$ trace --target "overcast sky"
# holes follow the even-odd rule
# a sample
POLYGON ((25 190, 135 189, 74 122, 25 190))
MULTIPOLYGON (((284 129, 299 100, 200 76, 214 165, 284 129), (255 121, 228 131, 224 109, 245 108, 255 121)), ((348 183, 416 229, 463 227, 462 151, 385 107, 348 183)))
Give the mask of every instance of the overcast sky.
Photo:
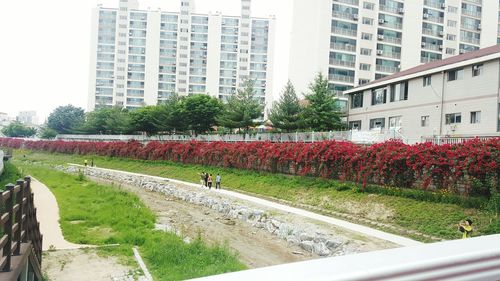
MULTIPOLYGON (((2 1, 0 11, 0 26, 2 26, 2 41, 0 45, 0 72, 0 111, 15 117, 19 111, 36 110, 42 122, 52 110, 61 105, 72 104, 83 108, 87 108, 89 60, 89 48, 91 9, 99 4, 109 7, 116 7, 119 0, 44 0, 16 0, 12 1, 2 1)), ((252 15, 260 17, 277 16, 277 29, 275 53, 274 94, 276 96, 286 82, 287 76, 289 36, 291 27, 292 0, 252 0, 252 15)), ((240 15, 240 0, 196 0, 196 12, 204 13, 220 11, 228 15, 240 15)), ((178 11, 180 0, 139 0, 141 9, 161 7, 164 11, 178 11)))

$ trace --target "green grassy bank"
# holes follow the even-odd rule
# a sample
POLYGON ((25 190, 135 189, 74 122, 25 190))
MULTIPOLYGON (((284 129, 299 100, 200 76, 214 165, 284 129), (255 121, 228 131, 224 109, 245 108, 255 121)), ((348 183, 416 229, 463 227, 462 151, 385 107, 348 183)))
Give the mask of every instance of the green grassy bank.
MULTIPOLYGON (((111 186, 101 185, 87 180, 82 176, 69 175, 55 170, 46 165, 38 165, 28 160, 36 155, 30 154, 27 158, 15 160, 15 164, 25 174, 32 175, 49 187, 56 197, 60 210, 62 230, 66 240, 75 243, 98 245, 119 244, 119 246, 99 248, 99 252, 104 255, 111 255, 119 257, 125 264, 136 265, 133 259, 132 246, 139 246, 141 254, 145 261, 155 280, 180 280, 240 270, 245 268, 227 248, 219 245, 209 246, 199 239, 189 244, 184 243, 182 239, 176 235, 153 230, 156 216, 135 195, 111 186)), ((59 155, 43 155, 47 162, 60 161, 59 155)))

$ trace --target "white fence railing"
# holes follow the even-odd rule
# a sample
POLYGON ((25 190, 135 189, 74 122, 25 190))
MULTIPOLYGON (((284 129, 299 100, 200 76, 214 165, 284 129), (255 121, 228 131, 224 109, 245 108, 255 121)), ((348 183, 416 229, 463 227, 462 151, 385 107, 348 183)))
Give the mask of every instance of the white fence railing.
POLYGON ((202 281, 213 281, 237 280, 242 281, 257 280, 261 281, 274 280, 300 281, 305 280, 400 280, 414 281, 421 280, 500 280, 500 235, 495 235, 456 240, 405 247, 344 256, 325 258, 273 266, 195 279, 202 281))
POLYGON ((356 130, 346 131, 316 132, 275 133, 260 133, 252 134, 204 135, 193 136, 185 135, 160 135, 156 136, 134 135, 58 135, 57 140, 76 141, 105 141, 109 142, 116 141, 125 141, 135 140, 144 143, 152 141, 169 142, 185 142, 194 140, 205 142, 253 142, 258 141, 281 142, 318 142, 327 140, 348 141, 361 144, 369 144, 378 143, 393 139, 400 140, 408 144, 412 144, 424 142, 431 142, 435 144, 458 144, 476 138, 484 140, 490 138, 498 138, 500 135, 496 136, 462 137, 434 137, 408 138, 399 132, 399 128, 393 128, 384 130, 376 129, 369 131, 360 131, 356 130))
POLYGON ((0 175, 2 175, 4 170, 4 162, 3 164, 4 157, 4 153, 1 149, 0 152, 0 175))

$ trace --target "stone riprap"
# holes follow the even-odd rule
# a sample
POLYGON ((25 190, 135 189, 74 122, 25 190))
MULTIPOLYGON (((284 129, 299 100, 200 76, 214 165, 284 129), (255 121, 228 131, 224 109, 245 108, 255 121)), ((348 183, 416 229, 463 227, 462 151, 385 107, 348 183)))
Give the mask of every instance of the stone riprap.
POLYGON ((304 250, 322 256, 338 256, 357 252, 355 245, 347 245, 345 239, 340 237, 335 237, 316 227, 312 230, 309 226, 284 221, 272 215, 273 211, 263 210, 247 206, 219 194, 212 193, 205 189, 192 187, 180 184, 174 183, 166 179, 123 172, 112 170, 89 167, 84 168, 75 166, 59 166, 55 168, 68 173, 82 173, 87 176, 137 187, 151 191, 161 193, 194 204, 210 208, 217 211, 230 218, 239 220, 243 222, 248 223, 257 228, 263 229, 293 245, 298 245, 304 250))

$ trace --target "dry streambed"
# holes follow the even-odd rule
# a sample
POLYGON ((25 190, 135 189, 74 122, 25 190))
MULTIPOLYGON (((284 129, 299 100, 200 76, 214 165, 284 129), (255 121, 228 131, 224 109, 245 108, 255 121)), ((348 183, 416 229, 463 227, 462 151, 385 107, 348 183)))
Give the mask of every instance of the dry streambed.
POLYGON ((252 268, 285 263, 326 256, 335 256, 395 247, 396 245, 386 241, 345 230, 334 226, 314 221, 292 214, 281 212, 245 201, 238 200, 211 190, 171 182, 166 179, 96 168, 81 168, 74 166, 64 167, 59 165, 58 169, 71 173, 78 173, 81 169, 84 174, 95 180, 116 184, 137 194, 149 208, 153 210, 158 216, 157 228, 168 231, 173 231, 184 236, 187 242, 200 234, 207 241, 218 243, 227 243, 228 247, 239 254, 240 260, 252 268))

